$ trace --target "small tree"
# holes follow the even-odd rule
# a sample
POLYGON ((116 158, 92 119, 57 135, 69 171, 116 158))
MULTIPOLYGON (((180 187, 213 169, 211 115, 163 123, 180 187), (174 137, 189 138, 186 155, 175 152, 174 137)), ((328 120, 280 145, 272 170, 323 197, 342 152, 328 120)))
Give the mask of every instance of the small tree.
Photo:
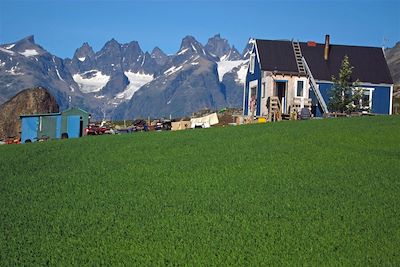
POLYGON ((362 96, 362 90, 358 88, 358 80, 355 82, 351 82, 351 76, 353 67, 351 66, 347 55, 346 54, 342 62, 341 68, 339 72, 339 78, 332 76, 333 87, 331 88, 330 93, 329 110, 336 112, 349 113, 360 109, 359 103, 362 96))

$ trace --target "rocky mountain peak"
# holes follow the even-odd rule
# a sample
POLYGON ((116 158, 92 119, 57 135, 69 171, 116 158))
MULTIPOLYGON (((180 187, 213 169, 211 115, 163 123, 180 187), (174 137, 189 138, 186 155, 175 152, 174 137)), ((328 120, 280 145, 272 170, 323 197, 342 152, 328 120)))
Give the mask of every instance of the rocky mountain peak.
POLYGON ((42 54, 48 52, 45 50, 40 46, 35 43, 34 37, 35 36, 31 35, 22 39, 11 45, 11 46, 10 50, 14 51, 26 56, 30 56, 42 54))
POLYGON ((80 59, 88 57, 93 57, 95 53, 94 52, 91 46, 86 42, 84 43, 83 43, 81 47, 76 50, 74 54, 74 58, 78 58, 80 59))
POLYGON ((125 49, 135 50, 138 51, 142 51, 138 42, 136 41, 132 41, 128 43, 123 45, 122 47, 125 49))
POLYGON ((143 52, 138 42, 136 41, 135 41, 130 42, 130 43, 122 45, 123 51, 123 53, 125 57, 128 61, 131 60, 137 60, 139 56, 143 55, 143 52))
POLYGON ((28 43, 35 44, 34 35, 30 35, 26 37, 19 41, 20 42, 24 42, 28 43))
POLYGON ((155 47, 152 51, 151 53, 151 57, 155 58, 155 59, 159 58, 163 58, 167 56, 159 47, 155 47))
POLYGON ((206 53, 202 44, 196 40, 193 36, 188 36, 184 37, 181 43, 180 49, 177 54, 180 55, 185 53, 190 52, 190 54, 196 53, 200 55, 206 55, 206 53))
POLYGON ((117 49, 120 50, 121 48, 121 44, 113 38, 112 39, 106 42, 104 46, 101 50, 113 50, 117 49))
POLYGON ((205 46, 206 51, 213 55, 220 57, 221 57, 227 54, 231 48, 227 40, 220 37, 220 34, 217 34, 210 38, 209 38, 207 43, 205 46))

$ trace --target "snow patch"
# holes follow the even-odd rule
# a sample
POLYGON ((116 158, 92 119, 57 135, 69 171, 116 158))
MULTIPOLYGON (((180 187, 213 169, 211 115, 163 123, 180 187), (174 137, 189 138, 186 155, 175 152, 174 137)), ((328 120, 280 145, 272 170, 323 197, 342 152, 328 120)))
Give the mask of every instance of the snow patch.
POLYGON ((11 44, 7 46, 5 46, 5 49, 12 49, 15 45, 16 44, 11 44))
POLYGON ((85 61, 86 57, 78 57, 78 60, 82 62, 85 61))
POLYGON ((70 91, 73 92, 76 90, 71 86, 68 87, 72 90, 70 91))
POLYGON ((153 75, 149 74, 143 74, 145 73, 127 71, 123 73, 128 77, 129 81, 129 83, 125 90, 117 95, 116 98, 121 99, 121 98, 126 99, 131 99, 134 94, 138 90, 144 85, 148 83, 154 79, 153 75))
POLYGON ((241 83, 242 84, 244 84, 246 80, 246 76, 248 68, 248 65, 246 60, 246 64, 243 64, 237 72, 237 74, 238 78, 234 81, 241 83))
POLYGON ((55 68, 57 75, 59 78, 61 80, 65 82, 65 80, 61 77, 59 72, 57 66, 55 68))
POLYGON ((180 66, 178 67, 174 66, 170 68, 163 73, 168 76, 182 69, 183 67, 184 66, 180 66))
POLYGON ((14 52, 0 47, 0 51, 13 55, 16 54, 14 52))
POLYGON ((23 73, 17 71, 21 70, 16 66, 14 66, 9 70, 4 71, 12 75, 22 75, 23 73))
POLYGON ((96 70, 91 70, 84 73, 82 74, 84 75, 90 72, 94 72, 91 78, 86 78, 80 74, 74 74, 73 77, 74 81, 78 84, 81 91, 81 92, 86 93, 98 92, 99 91, 107 84, 110 79, 110 76, 102 74, 100 71, 96 70))
POLYGON ((195 45, 191 44, 192 49, 196 52, 197 52, 197 49, 193 46, 195 45))
POLYGON ((39 55, 39 52, 34 49, 27 49, 24 51, 19 53, 22 55, 26 57, 29 57, 39 55))
POLYGON ((144 65, 145 61, 146 55, 144 55, 141 65, 142 67, 144 65))
POLYGON ((246 60, 236 60, 234 61, 223 61, 217 62, 217 68, 219 77, 219 81, 222 82, 223 78, 224 75, 229 72, 233 69, 237 67, 238 67, 246 62, 246 60))
POLYGON ((220 60, 220 61, 224 61, 228 60, 231 54, 231 49, 228 54, 221 57, 220 60))
POLYGON ((179 55, 183 54, 188 51, 188 48, 184 49, 177 53, 177 55, 179 55))
POLYGON ((198 65, 200 63, 198 62, 192 62, 191 65, 198 65))

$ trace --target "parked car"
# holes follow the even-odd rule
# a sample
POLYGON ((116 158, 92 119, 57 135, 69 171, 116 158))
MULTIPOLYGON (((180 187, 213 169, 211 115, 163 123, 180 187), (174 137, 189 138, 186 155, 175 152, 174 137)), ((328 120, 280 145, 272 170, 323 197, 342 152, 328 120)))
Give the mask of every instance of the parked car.
POLYGON ((86 135, 101 135, 107 133, 110 129, 106 127, 101 127, 97 125, 93 124, 89 124, 88 128, 85 129, 86 133, 86 135))

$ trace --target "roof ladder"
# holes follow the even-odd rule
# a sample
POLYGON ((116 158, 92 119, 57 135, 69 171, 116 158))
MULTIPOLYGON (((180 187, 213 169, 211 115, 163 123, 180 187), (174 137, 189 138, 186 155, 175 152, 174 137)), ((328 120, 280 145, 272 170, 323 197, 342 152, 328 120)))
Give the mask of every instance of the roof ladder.
POLYGON ((292 40, 292 44, 294 53, 297 66, 299 73, 299 74, 304 75, 306 74, 306 71, 302 60, 303 56, 302 55, 300 45, 298 41, 296 41, 292 40))
POLYGON ((302 57, 303 66, 305 67, 305 70, 309 78, 309 80, 311 88, 315 93, 317 99, 324 113, 328 113, 329 112, 325 101, 323 98, 318 86, 304 57, 302 57))

